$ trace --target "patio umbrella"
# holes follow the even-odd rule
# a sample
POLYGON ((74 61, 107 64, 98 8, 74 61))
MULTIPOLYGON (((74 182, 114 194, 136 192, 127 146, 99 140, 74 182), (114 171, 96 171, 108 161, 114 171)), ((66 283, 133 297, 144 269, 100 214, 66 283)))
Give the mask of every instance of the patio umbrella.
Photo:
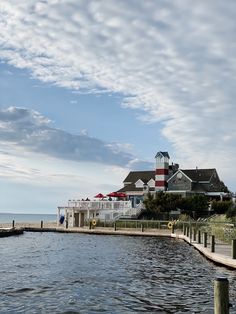
POLYGON ((106 195, 109 197, 118 197, 119 193, 117 192, 112 192, 106 195))
POLYGON ((128 197, 127 196, 127 194, 122 192, 118 193, 117 192, 117 197, 122 198, 128 197))
POLYGON ((95 196, 93 197, 96 198, 105 198, 106 196, 101 193, 100 193, 95 196))

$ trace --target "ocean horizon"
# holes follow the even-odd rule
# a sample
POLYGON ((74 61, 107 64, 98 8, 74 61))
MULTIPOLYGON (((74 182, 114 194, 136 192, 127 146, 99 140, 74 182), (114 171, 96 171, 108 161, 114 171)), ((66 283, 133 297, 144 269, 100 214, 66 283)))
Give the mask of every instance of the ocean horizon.
POLYGON ((0 223, 10 223, 14 220, 17 224, 18 221, 19 223, 26 222, 28 223, 33 222, 39 222, 42 220, 46 222, 55 222, 57 219, 57 215, 55 214, 42 214, 16 213, 11 213, 1 212, 0 215, 0 223))

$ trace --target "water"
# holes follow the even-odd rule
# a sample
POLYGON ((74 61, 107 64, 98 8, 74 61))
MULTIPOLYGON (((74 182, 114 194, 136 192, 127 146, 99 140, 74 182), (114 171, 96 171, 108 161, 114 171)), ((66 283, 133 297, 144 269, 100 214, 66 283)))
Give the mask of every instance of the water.
POLYGON ((26 223, 32 222, 32 223, 36 222, 40 222, 42 220, 46 222, 50 222, 54 221, 54 223, 57 219, 57 215, 55 214, 26 214, 8 213, 0 213, 0 224, 3 223, 12 223, 12 222, 14 219, 16 223, 28 222, 26 223))
MULTIPOLYGON (((195 250, 184 242, 167 238, 84 235, 79 234, 41 233, 27 233, 17 237, 2 238, 0 242, 1 260, 0 313, 81 313, 178 313, 213 313, 213 279, 218 276, 226 276, 230 282, 230 291, 231 303, 235 302, 236 280, 236 273, 223 267, 218 267, 208 261, 195 250)), ((229 313, 236 313, 234 309, 229 313)))

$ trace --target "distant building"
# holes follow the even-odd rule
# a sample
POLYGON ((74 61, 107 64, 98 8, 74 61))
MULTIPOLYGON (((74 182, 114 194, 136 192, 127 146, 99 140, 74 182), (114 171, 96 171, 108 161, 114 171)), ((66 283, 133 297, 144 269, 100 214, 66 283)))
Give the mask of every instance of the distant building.
POLYGON ((166 193, 176 193, 180 194, 184 197, 195 194, 203 194, 211 198, 221 198, 226 195, 225 191, 228 189, 220 179, 215 168, 207 169, 179 169, 179 164, 169 164, 169 160, 170 158, 168 152, 158 152, 155 157, 156 161, 156 167, 155 171, 131 171, 123 182, 124 186, 117 192, 124 192, 132 202, 133 206, 135 206, 140 203, 146 193, 154 193, 158 191, 166 191, 166 193))

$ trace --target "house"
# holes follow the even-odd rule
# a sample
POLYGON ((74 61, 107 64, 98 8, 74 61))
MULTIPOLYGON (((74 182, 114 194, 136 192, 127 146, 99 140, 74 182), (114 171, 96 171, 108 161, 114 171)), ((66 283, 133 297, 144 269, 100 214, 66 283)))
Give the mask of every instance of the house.
POLYGON ((156 169, 152 171, 131 171, 123 182, 124 186, 118 192, 125 192, 134 207, 142 201, 147 192, 154 193, 158 191, 166 191, 166 193, 176 193, 180 194, 184 197, 196 194, 202 194, 207 196, 210 198, 222 198, 226 193, 227 189, 223 182, 220 179, 215 168, 207 169, 179 169, 179 164, 169 164, 169 160, 170 158, 168 152, 158 152, 155 157, 156 161, 156 169))

